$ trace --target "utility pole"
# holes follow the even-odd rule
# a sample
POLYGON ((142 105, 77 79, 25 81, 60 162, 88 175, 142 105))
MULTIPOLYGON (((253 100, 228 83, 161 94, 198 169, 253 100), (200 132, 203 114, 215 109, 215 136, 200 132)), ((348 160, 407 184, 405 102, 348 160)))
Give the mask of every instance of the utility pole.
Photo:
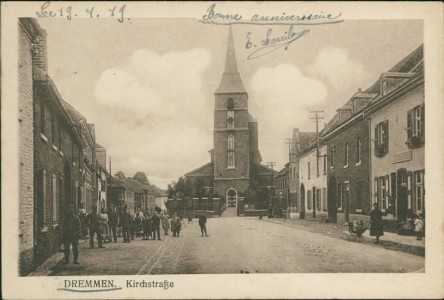
POLYGON ((289 138, 285 139, 287 146, 288 144, 289 158, 289 162, 293 162, 291 160, 291 146, 293 142, 293 139, 292 138, 289 138))
POLYGON ((322 110, 313 110, 309 113, 312 114, 309 119, 314 119, 316 123, 316 131, 317 149, 317 156, 319 159, 319 128, 318 130, 319 124, 319 120, 325 119, 324 118, 324 111, 322 110))

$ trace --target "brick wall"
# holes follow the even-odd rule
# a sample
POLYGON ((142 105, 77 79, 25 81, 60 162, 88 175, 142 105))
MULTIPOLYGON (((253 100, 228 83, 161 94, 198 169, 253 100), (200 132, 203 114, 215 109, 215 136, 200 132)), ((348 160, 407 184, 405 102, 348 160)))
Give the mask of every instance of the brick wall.
MULTIPOLYGON (((333 176, 336 179, 337 187, 341 184, 348 182, 349 186, 349 214, 363 215, 367 215, 371 212, 370 197, 370 187, 369 183, 370 161, 369 152, 370 154, 369 120, 365 119, 349 127, 327 141, 327 145, 328 155, 331 155, 331 149, 335 149, 334 156, 334 165, 331 169, 329 161, 328 166, 328 183, 333 176), (345 163, 345 145, 347 142, 349 146, 349 159, 348 167, 344 167, 345 163), (361 141, 361 160, 359 163, 357 158, 358 148, 358 136, 361 141), (358 205, 358 185, 361 181, 362 202, 358 205)), ((338 222, 344 218, 341 214, 345 214, 345 204, 343 204, 343 209, 338 211, 338 222)), ((335 195, 328 195, 328 201, 337 201, 337 194, 335 195)))
POLYGON ((32 44, 32 38, 20 22, 19 25, 19 71, 18 69, 19 97, 18 101, 19 109, 19 161, 20 165, 19 172, 19 184, 20 188, 19 193, 19 218, 20 222, 19 227, 19 249, 20 255, 19 259, 20 269, 20 274, 26 274, 32 269, 33 251, 33 244, 34 240, 33 231, 33 212, 34 208, 33 197, 34 193, 33 170, 33 92, 32 65, 32 54, 31 50, 32 44))

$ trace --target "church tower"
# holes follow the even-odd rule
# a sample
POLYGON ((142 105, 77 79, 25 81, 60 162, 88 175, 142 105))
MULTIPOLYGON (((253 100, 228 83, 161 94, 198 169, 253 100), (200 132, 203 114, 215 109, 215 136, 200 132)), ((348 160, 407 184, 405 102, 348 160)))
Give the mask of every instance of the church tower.
POLYGON ((250 137, 248 103, 248 95, 245 89, 237 67, 234 44, 231 26, 230 25, 226 55, 225 69, 219 86, 215 92, 214 127, 214 147, 213 151, 214 167, 214 191, 228 200, 227 201, 228 206, 236 206, 238 194, 247 190, 249 186, 250 137))

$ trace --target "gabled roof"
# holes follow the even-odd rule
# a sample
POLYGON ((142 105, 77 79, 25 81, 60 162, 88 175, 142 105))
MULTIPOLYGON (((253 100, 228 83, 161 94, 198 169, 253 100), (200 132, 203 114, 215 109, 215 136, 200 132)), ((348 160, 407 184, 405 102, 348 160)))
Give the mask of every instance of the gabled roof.
POLYGON ((136 193, 143 193, 143 185, 138 181, 134 179, 130 178, 125 178, 121 179, 118 179, 125 187, 135 192, 136 193))
POLYGON ((212 162, 210 162, 184 175, 185 177, 200 176, 214 176, 214 163, 212 162))
POLYGON ((254 168, 255 174, 258 176, 262 176, 266 175, 270 176, 272 173, 272 171, 274 176, 277 172, 276 170, 273 170, 270 168, 261 164, 254 162, 250 162, 250 168, 254 168))
MULTIPOLYGON (((153 195, 156 197, 164 197, 168 196, 168 195, 167 191, 161 189, 155 185, 150 185, 146 187, 148 187, 148 191, 153 195)), ((144 186, 145 188, 145 185, 144 186)))

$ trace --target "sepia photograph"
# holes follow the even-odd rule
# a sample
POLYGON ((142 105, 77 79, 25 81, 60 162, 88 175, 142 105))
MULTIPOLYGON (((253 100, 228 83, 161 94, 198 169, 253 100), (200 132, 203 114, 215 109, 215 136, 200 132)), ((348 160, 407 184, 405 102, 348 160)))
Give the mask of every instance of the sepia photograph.
MULTIPOLYGON (((426 261, 442 265, 442 261, 427 260, 439 247, 431 243, 437 231, 442 242, 442 225, 429 220, 436 214, 442 219, 442 206, 428 189, 442 172, 442 152, 437 155, 439 166, 426 171, 426 154, 443 141, 433 131, 442 100, 442 83, 435 76, 442 73, 442 57, 437 61, 426 53, 435 46, 427 43, 429 26, 424 18, 387 16, 355 17, 334 6, 301 9, 292 2, 268 13, 260 3, 145 3, 160 13, 146 15, 132 2, 45 2, 26 3, 31 13, 10 18, 11 28, 8 32, 17 42, 14 54, 16 88, 15 109, 15 133, 2 131, 2 154, 7 147, 16 158, 8 164, 17 169, 16 190, 7 205, 19 233, 9 242, 18 244, 13 263, 19 280, 58 279, 49 298, 86 296, 117 297, 113 292, 153 289, 166 291, 160 297, 180 286, 180 279, 197 280, 198 275, 259 278, 268 274, 284 275, 297 281, 298 276, 329 274, 337 276, 375 274, 421 278, 427 274, 426 261), (14 136, 16 149, 5 146, 5 139, 14 136), (426 88, 438 84, 438 97, 426 88), (195 15, 187 13, 196 4, 195 15), (183 12, 166 14, 172 8, 183 12)), ((262 298, 291 296, 272 293, 255 295, 262 298)), ((435 295, 443 295, 443 285, 439 281, 435 295)), ((6 113, 2 104, 2 125, 6 113)))

